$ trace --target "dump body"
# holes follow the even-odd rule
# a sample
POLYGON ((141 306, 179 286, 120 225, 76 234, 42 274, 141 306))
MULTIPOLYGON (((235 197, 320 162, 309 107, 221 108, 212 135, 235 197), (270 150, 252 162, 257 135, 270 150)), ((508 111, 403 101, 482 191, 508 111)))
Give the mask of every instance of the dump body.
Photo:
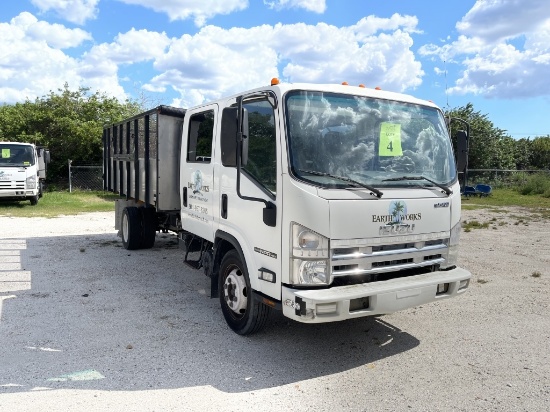
POLYGON ((117 193, 126 198, 116 201, 115 224, 119 229, 123 211, 125 207, 138 205, 142 207, 153 208, 165 221, 163 229, 177 230, 177 218, 180 207, 179 175, 182 126, 185 115, 185 110, 167 106, 158 107, 106 128, 103 133, 104 157, 104 189, 117 193))
POLYGON ((179 210, 180 206, 179 189, 179 160, 183 119, 185 115, 185 110, 166 106, 161 106, 104 129, 103 137, 104 147, 104 189, 114 192, 140 203, 152 206, 158 211, 168 211, 179 210))

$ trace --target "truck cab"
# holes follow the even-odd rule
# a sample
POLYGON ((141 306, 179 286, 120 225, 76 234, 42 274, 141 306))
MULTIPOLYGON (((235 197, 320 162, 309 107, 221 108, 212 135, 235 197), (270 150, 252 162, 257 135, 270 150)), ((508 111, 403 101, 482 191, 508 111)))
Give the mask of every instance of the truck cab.
POLYGON ((236 332, 248 331, 246 313, 262 311, 250 306, 249 300, 254 299, 264 305, 281 308, 286 316, 301 322, 325 322, 388 313, 429 302, 459 295, 469 286, 470 272, 456 266, 460 221, 460 193, 453 152, 443 114, 434 104, 404 95, 343 85, 275 85, 270 88, 256 90, 215 103, 188 110, 183 127, 181 166, 182 228, 212 244, 212 278, 218 277, 218 289, 226 320, 236 332), (222 260, 228 250, 234 250, 230 264, 222 260))
POLYGON ((43 192, 43 182, 46 177, 46 169, 50 159, 49 151, 43 148, 28 143, 8 142, 0 142, 0 200, 29 200, 32 205, 36 205, 43 192))

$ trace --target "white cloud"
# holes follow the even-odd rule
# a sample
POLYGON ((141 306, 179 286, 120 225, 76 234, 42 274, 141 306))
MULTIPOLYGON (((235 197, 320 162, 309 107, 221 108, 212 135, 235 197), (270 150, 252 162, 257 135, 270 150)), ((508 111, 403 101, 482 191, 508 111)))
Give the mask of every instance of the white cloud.
POLYGON ((547 0, 477 0, 473 7, 462 19, 456 26, 461 33, 467 36, 480 38, 489 43, 517 37, 529 32, 535 31, 539 25, 543 24, 545 20, 550 17, 550 8, 547 0))
MULTIPOLYGON (((424 73, 410 48, 414 42, 408 33, 399 29, 388 33, 375 33, 392 25, 381 18, 377 28, 370 28, 370 37, 361 31, 362 24, 340 28, 322 23, 314 26, 301 23, 290 25, 278 24, 274 26, 264 25, 249 29, 233 28, 228 30, 213 26, 204 27, 195 36, 185 35, 172 42, 166 54, 156 59, 153 67, 162 74, 157 75, 146 86, 147 90, 172 88, 182 95, 180 101, 189 106, 242 90, 268 84, 272 77, 283 77, 285 81, 340 83, 347 80, 350 84, 364 83, 371 87, 380 86, 388 90, 401 91, 418 86, 424 73)), ((402 24, 407 30, 414 30, 414 25, 406 18, 402 24)))
POLYGON ((170 40, 165 33, 152 32, 147 30, 136 30, 134 28, 123 34, 118 34, 112 43, 104 43, 93 47, 89 52, 85 54, 85 59, 91 59, 99 61, 112 62, 118 64, 132 64, 161 57, 166 47, 170 44, 170 40))
POLYGON ((47 43, 50 47, 62 49, 80 46, 82 42, 92 39, 91 35, 83 30, 79 29, 71 29, 59 24, 51 24, 43 21, 39 21, 35 16, 27 12, 23 12, 12 19, 10 23, 0 23, 0 26, 4 35, 1 37, 5 43, 8 38, 17 38, 23 41, 25 40, 32 41, 43 42, 47 43))
POLYGON ((159 12, 167 14, 171 21, 180 20, 184 20, 193 18, 195 23, 198 27, 202 27, 207 20, 217 15, 223 15, 242 10, 248 7, 248 0, 207 0, 206 4, 204 0, 117 0, 124 3, 142 6, 153 10, 159 12))
POLYGON ((98 11, 97 6, 100 0, 30 0, 41 12, 46 12, 51 10, 58 14, 62 18, 68 21, 76 24, 83 25, 87 20, 96 19, 98 11))
POLYGON ((497 98, 518 98, 542 96, 550 94, 550 12, 547 0, 479 0, 457 25, 460 35, 455 41, 442 46, 433 44, 421 47, 419 51, 421 55, 438 57, 448 63, 458 64, 462 71, 455 84, 449 88, 449 93, 462 94, 472 93, 497 98))
POLYGON ((72 88, 83 86, 107 92, 116 97, 123 99, 126 95, 117 78, 118 65, 109 58, 103 59, 100 53, 87 55, 85 59, 74 58, 64 53, 61 49, 79 46, 86 40, 91 40, 91 36, 80 29, 70 29, 58 24, 52 24, 37 20, 35 16, 25 12, 12 19, 10 23, 0 23, 0 57, 0 103, 13 103, 35 98, 57 90, 66 83, 72 88))
POLYGON ((282 24, 226 29, 214 26, 205 26, 193 35, 186 34, 178 38, 169 38, 163 33, 132 29, 115 37, 112 42, 97 44, 79 56, 72 57, 63 52, 62 48, 80 45, 91 36, 81 30, 45 23, 24 12, 9 23, 0 23, 0 38, 7 40, 0 43, 0 102, 13 102, 36 97, 57 89, 68 81, 70 87, 86 86, 120 98, 127 96, 122 86, 129 84, 121 78, 121 71, 131 78, 132 70, 147 72, 150 80, 140 86, 144 91, 172 96, 177 95, 173 103, 188 107, 247 89, 269 84, 272 77, 291 82, 308 82, 365 84, 369 87, 380 86, 387 90, 402 91, 418 86, 424 73, 411 50, 413 43, 411 32, 416 32, 416 19, 405 16, 394 15, 389 19, 363 19, 353 26, 337 27, 323 23, 308 25, 303 23, 288 25, 282 24))
POLYGON ((350 28, 357 33, 357 39, 361 41, 363 38, 367 38, 380 31, 391 31, 399 29, 403 31, 416 33, 421 32, 417 29, 418 21, 416 16, 401 15, 396 13, 389 18, 382 18, 372 15, 363 18, 355 25, 350 28))
POLYGON ((24 12, 14 18, 8 23, 0 23, 0 62, 0 101, 9 103, 23 101, 27 98, 32 99, 62 87, 65 82, 72 86, 77 86, 81 84, 82 78, 78 75, 79 61, 67 55, 60 49, 79 46, 83 41, 92 39, 89 34, 80 29, 70 29, 58 24, 51 24, 38 20, 32 14, 24 12))
POLYGON ((264 0, 264 4, 268 6, 269 8, 277 10, 287 9, 294 8, 302 8, 309 11, 321 14, 326 11, 326 0, 274 0, 272 1, 268 0, 264 0))

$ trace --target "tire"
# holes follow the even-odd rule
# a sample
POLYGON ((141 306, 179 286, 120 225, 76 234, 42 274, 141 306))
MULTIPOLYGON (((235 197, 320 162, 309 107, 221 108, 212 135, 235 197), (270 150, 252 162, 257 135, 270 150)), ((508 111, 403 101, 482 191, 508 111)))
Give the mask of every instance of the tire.
POLYGON ((134 250, 139 249, 141 241, 141 225, 141 215, 137 207, 126 207, 123 211, 121 223, 121 227, 122 241, 123 245, 126 250, 134 250))
POLYGON ((140 247, 146 249, 151 248, 154 246, 157 228, 157 224, 156 213, 155 209, 143 207, 139 209, 141 212, 142 225, 142 229, 140 243, 140 247))
POLYGON ((268 306, 256 301, 253 296, 246 265, 242 263, 238 253, 233 249, 226 253, 223 258, 221 263, 219 277, 220 303, 224 317, 229 327, 235 332, 240 335, 247 335, 255 333, 261 330, 265 325, 271 310, 268 306))
POLYGON ((41 180, 39 183, 39 190, 38 197, 41 198, 43 197, 43 184, 41 180))
POLYGON ((39 196, 37 195, 29 198, 30 202, 31 205, 34 206, 38 204, 39 196))

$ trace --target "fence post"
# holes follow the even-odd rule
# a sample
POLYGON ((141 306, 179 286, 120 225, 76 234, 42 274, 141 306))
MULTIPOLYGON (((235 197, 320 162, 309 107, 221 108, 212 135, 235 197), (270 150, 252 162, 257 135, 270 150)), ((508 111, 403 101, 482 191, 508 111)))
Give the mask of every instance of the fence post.
POLYGON ((68 161, 69 175, 69 192, 72 193, 72 187, 71 174, 72 176, 71 170, 71 166, 72 160, 69 159, 68 161))

